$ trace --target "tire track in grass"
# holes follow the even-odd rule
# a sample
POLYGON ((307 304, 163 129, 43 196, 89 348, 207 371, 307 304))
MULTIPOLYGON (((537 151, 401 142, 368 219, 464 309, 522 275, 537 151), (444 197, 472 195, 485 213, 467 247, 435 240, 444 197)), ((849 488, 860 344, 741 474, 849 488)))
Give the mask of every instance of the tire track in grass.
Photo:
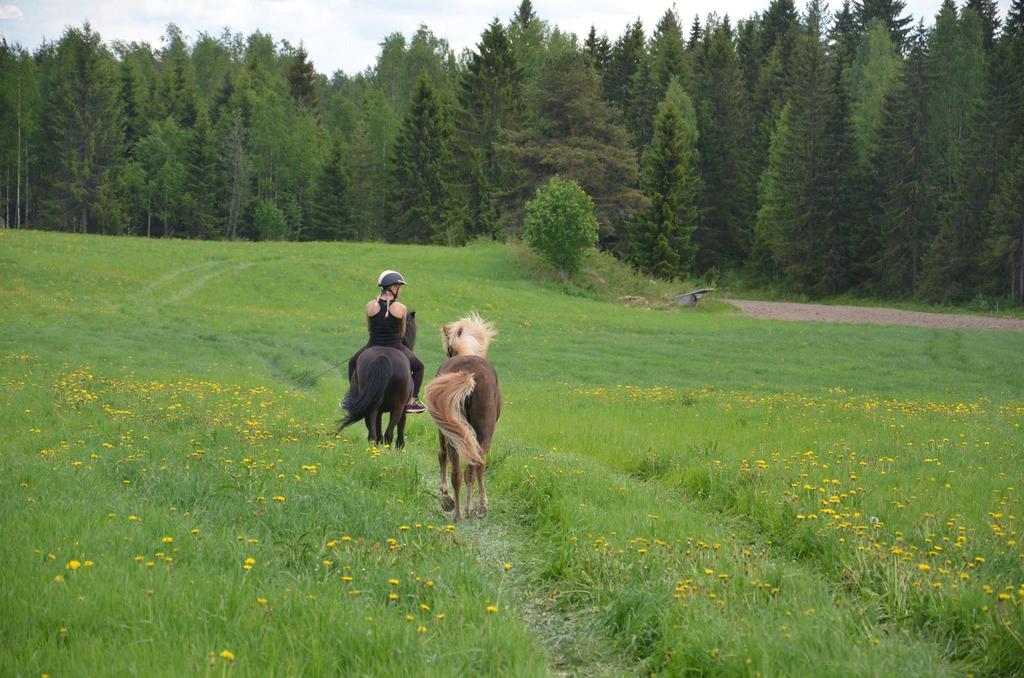
POLYGON ((145 285, 129 295, 123 303, 113 304, 107 304, 114 311, 119 311, 126 305, 133 305, 142 303, 144 299, 177 280, 181 276, 196 271, 222 265, 226 261, 214 259, 173 269, 157 279, 145 285))

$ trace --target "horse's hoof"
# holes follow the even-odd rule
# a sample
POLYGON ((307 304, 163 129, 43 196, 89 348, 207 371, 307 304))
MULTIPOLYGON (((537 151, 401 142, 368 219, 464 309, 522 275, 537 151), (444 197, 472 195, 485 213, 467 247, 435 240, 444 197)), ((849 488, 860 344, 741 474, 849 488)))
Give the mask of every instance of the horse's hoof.
POLYGON ((475 509, 475 514, 477 518, 485 518, 487 514, 487 506, 480 504, 475 509))
POLYGON ((455 506, 455 501, 450 495, 446 494, 441 494, 440 501, 442 509, 447 512, 454 510, 455 506))

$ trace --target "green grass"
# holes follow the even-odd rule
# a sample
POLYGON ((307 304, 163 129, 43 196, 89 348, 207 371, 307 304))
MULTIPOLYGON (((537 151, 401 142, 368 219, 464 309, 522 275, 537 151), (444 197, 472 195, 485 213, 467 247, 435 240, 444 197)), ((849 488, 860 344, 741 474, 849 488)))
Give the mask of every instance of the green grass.
MULTIPOLYGON (((629 307, 617 292, 638 285, 600 260, 588 262, 591 279, 565 289, 543 275, 522 252, 483 243, 460 249, 360 244, 266 244, 160 241, 1 231, 0 247, 0 509, 4 518, 0 557, 0 675, 189 674, 486 675, 1024 675, 1024 548, 1020 526, 1024 444, 1024 334, 1007 332, 768 322, 702 309, 629 307), (405 451, 369 449, 355 426, 337 440, 330 434, 345 381, 337 368, 365 339, 359 312, 383 268, 397 268, 410 280, 402 299, 419 313, 419 354, 431 373, 441 361, 439 326, 474 309, 496 323, 501 334, 491 350, 506 400, 488 470, 491 514, 453 526, 437 504, 436 434, 427 417, 413 418, 405 451)), ((658 301, 671 290, 655 286, 638 293, 658 301)))

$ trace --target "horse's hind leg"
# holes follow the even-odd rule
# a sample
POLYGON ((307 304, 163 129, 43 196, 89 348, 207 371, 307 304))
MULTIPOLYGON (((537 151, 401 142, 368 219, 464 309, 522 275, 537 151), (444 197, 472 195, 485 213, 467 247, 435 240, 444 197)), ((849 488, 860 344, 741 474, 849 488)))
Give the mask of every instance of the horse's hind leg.
POLYGON ((465 477, 466 489, 465 512, 467 516, 472 515, 471 509, 472 497, 473 476, 474 472, 477 467, 467 463, 464 470, 465 477))
POLYGON ((441 506, 444 511, 452 511, 456 505, 449 493, 449 483, 447 473, 449 450, 448 444, 443 435, 439 433, 439 449, 438 458, 440 470, 440 498, 441 506))
POLYGON ((479 518, 483 518, 487 515, 488 505, 488 501, 486 493, 484 476, 485 469, 485 465, 475 466, 474 470, 478 484, 478 490, 480 498, 475 511, 475 515, 479 518))
POLYGON ((453 520, 457 522, 462 519, 462 514, 460 508, 460 493, 462 485, 462 473, 460 467, 460 461, 458 455, 450 454, 450 461, 452 466, 451 477, 454 493, 454 513, 453 520))
POLYGON ((405 448, 405 442, 404 433, 406 421, 406 415, 403 408, 400 412, 397 427, 397 434, 396 447, 401 448, 405 448))

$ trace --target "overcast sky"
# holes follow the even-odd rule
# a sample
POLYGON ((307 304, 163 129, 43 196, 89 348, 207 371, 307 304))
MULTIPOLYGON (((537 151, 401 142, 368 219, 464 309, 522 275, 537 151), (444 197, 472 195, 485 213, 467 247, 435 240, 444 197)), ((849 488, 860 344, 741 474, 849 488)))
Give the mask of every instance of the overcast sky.
MULTIPOLYGON (((191 41, 200 31, 219 36, 224 27, 246 35, 258 30, 296 45, 303 43, 318 72, 330 74, 339 69, 351 75, 374 64, 382 37, 397 31, 408 37, 423 23, 439 37, 446 38, 457 55, 465 47, 474 47, 486 25, 496 16, 507 23, 520 0, 175 0, 0 0, 0 35, 33 51, 44 40, 57 40, 67 25, 82 25, 87 19, 104 40, 146 41, 159 49, 166 24, 175 22, 191 41)), ((628 24, 640 17, 649 36, 658 20, 673 2, 666 0, 533 0, 534 10, 541 19, 583 39, 592 24, 614 42, 628 24)), ((704 17, 711 11, 729 15, 734 21, 765 9, 770 0, 691 0, 675 4, 687 29, 695 14, 704 17)), ((942 0, 906 0, 907 11, 931 24, 942 0)), ((1003 15, 1011 0, 997 0, 1003 15)), ((832 0, 833 10, 841 6, 841 0, 832 0)), ((802 10, 805 1, 795 0, 802 10)))

